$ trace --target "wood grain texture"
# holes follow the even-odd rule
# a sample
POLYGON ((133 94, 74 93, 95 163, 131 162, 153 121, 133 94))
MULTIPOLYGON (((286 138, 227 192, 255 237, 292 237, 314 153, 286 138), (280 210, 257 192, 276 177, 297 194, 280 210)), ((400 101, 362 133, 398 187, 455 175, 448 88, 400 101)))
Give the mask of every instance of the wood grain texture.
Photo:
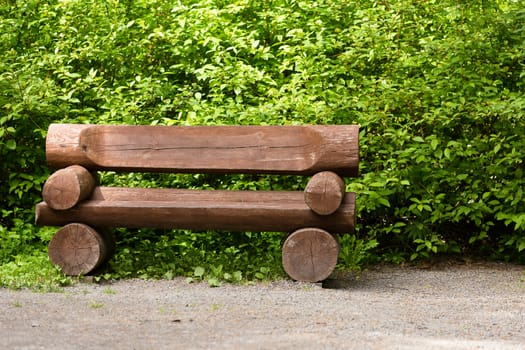
POLYGON ((98 227, 119 227, 138 228, 143 227, 175 229, 246 231, 263 231, 290 232, 303 227, 318 227, 334 233, 351 233, 355 225, 355 193, 347 193, 339 209, 331 215, 322 216, 315 213, 305 204, 303 192, 295 191, 217 191, 195 190, 127 188, 97 187, 91 198, 68 210, 62 211, 53 210, 43 202, 38 204, 36 210, 36 224, 41 225, 57 226, 73 222, 80 222, 98 227))
POLYGON ((100 232, 84 224, 76 223, 71 223, 58 230, 49 243, 48 252, 49 258, 54 265, 59 266, 65 274, 75 276, 81 274, 88 274, 107 261, 113 252, 114 246, 111 236, 103 232, 100 232))
POLYGON ((308 182, 304 192, 305 202, 315 213, 322 215, 328 215, 334 213, 339 207, 345 195, 345 183, 343 179, 335 173, 328 171, 324 171, 314 175, 308 182))
POLYGON ((75 164, 81 165, 89 169, 97 169, 158 172, 211 173, 266 173, 311 175, 324 170, 331 170, 342 176, 358 176, 358 125, 316 126, 179 126, 173 127, 161 126, 85 125, 53 124, 49 127, 46 145, 46 154, 49 167, 60 168, 75 164))
POLYGON ((91 196, 96 184, 96 180, 90 172, 82 166, 77 165, 73 165, 66 168, 58 170, 50 176, 44 184, 42 193, 43 199, 51 209, 63 210, 72 208, 81 201, 91 196))
POLYGON ((95 168, 95 164, 86 158, 79 142, 80 134, 83 130, 89 128, 91 125, 83 124, 51 124, 48 129, 48 132, 46 138, 46 158, 48 165, 51 169, 57 169, 64 168, 71 165, 81 165, 89 169, 95 168))
POLYGON ((316 282, 324 280, 332 273, 336 266, 340 247, 337 238, 324 230, 317 228, 304 228, 294 232, 288 236, 283 245, 282 252, 282 261, 283 267, 287 274, 293 279, 299 281, 312 282, 316 282))

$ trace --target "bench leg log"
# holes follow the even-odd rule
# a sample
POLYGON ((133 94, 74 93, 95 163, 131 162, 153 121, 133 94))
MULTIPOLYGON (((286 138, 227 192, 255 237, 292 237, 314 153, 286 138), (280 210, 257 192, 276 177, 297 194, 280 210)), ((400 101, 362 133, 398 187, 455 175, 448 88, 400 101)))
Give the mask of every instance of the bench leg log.
POLYGON ((340 248, 339 243, 336 237, 324 230, 317 228, 304 228, 296 231, 289 235, 283 244, 282 253, 282 261, 283 267, 287 274, 293 279, 298 281, 313 282, 318 282, 324 280, 332 273, 336 266, 340 248))
POLYGON ((52 263, 61 268, 62 272, 68 275, 74 276, 82 274, 88 274, 109 260, 114 251, 115 245, 115 241, 111 234, 104 231, 98 231, 84 224, 77 223, 73 223, 65 226, 58 230, 49 243, 48 252, 49 257, 52 263))

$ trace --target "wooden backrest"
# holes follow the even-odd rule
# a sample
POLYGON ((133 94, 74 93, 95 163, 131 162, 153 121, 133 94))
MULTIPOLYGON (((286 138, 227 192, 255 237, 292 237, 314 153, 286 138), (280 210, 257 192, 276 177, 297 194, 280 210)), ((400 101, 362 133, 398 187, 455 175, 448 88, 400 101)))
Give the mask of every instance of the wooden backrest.
POLYGON ((46 143, 46 155, 49 166, 54 169, 62 168, 72 165, 80 165, 91 170, 114 170, 160 172, 201 173, 255 173, 311 175, 325 170, 332 171, 342 176, 357 176, 359 159, 358 140, 358 125, 304 126, 140 126, 69 124, 52 124, 49 128, 46 143))

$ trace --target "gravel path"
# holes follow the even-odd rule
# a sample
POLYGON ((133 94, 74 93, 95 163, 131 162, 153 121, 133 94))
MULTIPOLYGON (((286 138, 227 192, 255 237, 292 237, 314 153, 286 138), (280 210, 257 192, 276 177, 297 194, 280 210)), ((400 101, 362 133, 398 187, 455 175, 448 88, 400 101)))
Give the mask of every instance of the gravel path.
POLYGON ((206 283, 188 284, 182 279, 167 281, 128 280, 109 284, 80 284, 66 288, 60 293, 40 293, 0 289, 0 349, 292 349, 525 349, 525 287, 523 267, 503 264, 471 264, 435 267, 426 269, 381 266, 365 272, 358 278, 341 274, 323 285, 281 281, 251 285, 226 285, 211 289, 206 283))

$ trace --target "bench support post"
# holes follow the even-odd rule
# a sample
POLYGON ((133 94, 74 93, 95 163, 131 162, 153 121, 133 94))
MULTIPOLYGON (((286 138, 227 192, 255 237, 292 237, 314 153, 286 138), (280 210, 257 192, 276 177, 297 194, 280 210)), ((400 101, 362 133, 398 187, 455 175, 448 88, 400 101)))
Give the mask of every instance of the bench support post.
POLYGON ((313 282, 318 282, 327 278, 335 269, 340 248, 337 238, 326 231, 318 228, 305 228, 296 231, 289 235, 283 244, 282 253, 282 259, 283 267, 287 274, 293 279, 298 281, 313 282))
POLYGON ((52 263, 60 268, 64 274, 73 276, 83 274, 88 274, 109 260, 113 253, 115 246, 114 238, 110 234, 103 231, 99 232, 92 228, 86 225, 78 223, 73 223, 65 226, 58 230, 49 243, 48 252, 49 257, 52 263))

